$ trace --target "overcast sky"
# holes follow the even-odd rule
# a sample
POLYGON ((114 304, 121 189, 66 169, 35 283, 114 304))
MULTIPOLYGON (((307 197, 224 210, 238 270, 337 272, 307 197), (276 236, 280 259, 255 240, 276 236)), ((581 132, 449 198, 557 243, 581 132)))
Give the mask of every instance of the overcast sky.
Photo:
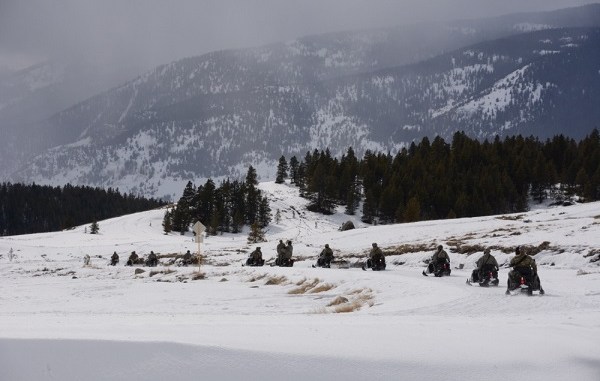
POLYGON ((76 55, 96 57, 108 60, 139 59, 155 64, 165 63, 180 58, 219 49, 252 46, 323 32, 403 24, 427 21, 484 17, 524 11, 547 10, 593 2, 595 0, 195 0, 0 0, 0 68, 16 69, 55 55, 64 56, 76 55))

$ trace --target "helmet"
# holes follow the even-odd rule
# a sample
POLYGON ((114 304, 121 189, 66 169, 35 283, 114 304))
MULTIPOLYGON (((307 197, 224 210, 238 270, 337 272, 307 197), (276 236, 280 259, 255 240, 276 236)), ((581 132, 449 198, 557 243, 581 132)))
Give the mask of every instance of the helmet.
POLYGON ((327 244, 325 244, 325 248, 329 248, 329 245, 327 244))
POLYGON ((373 248, 374 247, 377 247, 377 243, 372 243, 373 248))

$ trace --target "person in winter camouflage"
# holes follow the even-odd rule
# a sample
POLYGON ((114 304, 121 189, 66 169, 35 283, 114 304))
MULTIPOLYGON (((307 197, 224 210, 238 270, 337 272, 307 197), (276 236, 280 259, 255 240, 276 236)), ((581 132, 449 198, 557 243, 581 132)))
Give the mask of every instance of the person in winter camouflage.
POLYGON ((138 256, 135 251, 132 251, 132 252, 130 255, 126 264, 126 266, 132 266, 136 264, 138 260, 138 256))
POLYGON ((317 261, 316 267, 330 267, 330 264, 333 259, 333 252, 331 248, 330 248, 328 244, 326 244, 324 249, 321 252, 317 261))
MULTIPOLYGON (((445 264, 450 263, 450 259, 446 251, 444 250, 442 245, 438 245, 437 249, 434 253, 428 265, 427 271, 430 273, 435 273, 437 269, 438 269, 445 264)), ((424 270, 423 274, 426 275, 424 270)))
POLYGON ((146 263, 147 266, 152 267, 156 267, 158 263, 158 259, 156 255, 152 250, 148 257, 146 263))
POLYGON ((507 289, 506 293, 507 293, 519 286, 521 276, 525 278, 532 284, 536 283, 537 287, 541 290, 541 287, 537 273, 537 266, 535 260, 527 254, 526 249, 522 247, 517 247, 515 251, 515 256, 511 260, 509 266, 513 268, 508 275, 507 289))
POLYGON ((111 265, 114 266, 119 262, 119 256, 116 252, 116 251, 112 254, 111 259, 111 265))
MULTIPOLYGON (((385 261, 385 256, 381 249, 378 247, 377 243, 372 243, 372 248, 369 253, 367 261, 366 268, 378 269, 379 270, 385 269, 386 266, 385 261)), ((362 268, 365 269, 365 267, 362 268)))
POLYGON ((277 254, 276 260, 276 264, 279 265, 284 258, 285 256, 285 250, 286 246, 283 241, 284 240, 280 240, 278 245, 277 246, 276 250, 277 254))
POLYGON ((522 274, 533 272, 532 275, 537 274, 537 266, 535 261, 532 257, 528 255, 525 248, 517 247, 515 251, 515 256, 511 260, 509 266, 513 268, 509 273, 509 277, 514 280, 522 274))
POLYGON ((191 264, 192 264, 192 255, 190 251, 191 250, 187 250, 187 251, 183 256, 182 264, 183 266, 187 266, 191 264))
POLYGON ((292 242, 288 240, 286 245, 280 246, 284 243, 281 240, 278 246, 278 254, 275 263, 276 266, 292 267, 294 262, 292 258, 293 253, 293 249, 292 242))
POLYGON ((288 240, 286 246, 285 245, 284 258, 288 261, 292 259, 293 251, 292 241, 288 240))
POLYGON ((480 282, 486 279, 485 274, 490 271, 494 273, 497 278, 497 272, 499 267, 497 261, 493 255, 491 254, 491 250, 488 248, 486 248, 482 257, 479 258, 476 262, 476 267, 473 271, 471 277, 473 282, 480 282))
POLYGON ((254 251, 251 252, 246 262, 246 265, 251 266, 261 266, 265 263, 262 257, 261 247, 257 247, 254 251))

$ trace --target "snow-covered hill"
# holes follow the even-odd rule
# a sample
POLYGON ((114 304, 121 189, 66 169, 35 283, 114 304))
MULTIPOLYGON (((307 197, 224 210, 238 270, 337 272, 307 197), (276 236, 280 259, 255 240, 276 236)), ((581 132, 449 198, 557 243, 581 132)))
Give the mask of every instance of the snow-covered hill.
POLYGON ((201 249, 206 261, 201 269, 207 279, 191 280, 197 268, 167 266, 168 254, 197 250, 191 235, 162 234, 162 209, 101 221, 99 235, 86 234, 84 225, 70 231, 0 238, 0 367, 7 379, 16 380, 129 380, 196 379, 301 380, 347 379, 352 380, 474 379, 502 380, 515 377, 531 380, 599 379, 600 305, 600 202, 535 210, 522 214, 368 227, 353 219, 358 229, 342 232, 337 230, 347 215, 322 216, 305 211, 294 187, 262 182, 261 189, 268 193, 273 211, 281 211, 281 222, 270 224, 262 247, 265 259, 271 263, 279 239, 294 241, 294 268, 250 268, 240 266, 254 246, 246 243, 247 233, 207 237, 201 249), (500 270, 501 287, 488 289, 464 284, 483 248, 489 246, 501 265, 508 262, 516 245, 525 245, 540 251, 535 255, 546 296, 504 296, 507 267, 500 270), (444 278, 422 277, 421 271, 435 244, 444 244, 452 259, 453 275, 444 278), (377 242, 387 254, 388 269, 383 272, 363 271, 353 265, 363 260, 372 242, 377 242), (152 250, 163 256, 160 266, 136 275, 133 268, 122 266, 130 251, 146 255, 152 250), (325 242, 332 246, 338 261, 331 269, 311 268, 325 242), (106 265, 113 250, 121 255, 121 263, 115 267, 106 265), (91 255, 91 266, 83 267, 83 254, 91 255), (11 248, 17 257, 11 262, 7 256, 11 248))

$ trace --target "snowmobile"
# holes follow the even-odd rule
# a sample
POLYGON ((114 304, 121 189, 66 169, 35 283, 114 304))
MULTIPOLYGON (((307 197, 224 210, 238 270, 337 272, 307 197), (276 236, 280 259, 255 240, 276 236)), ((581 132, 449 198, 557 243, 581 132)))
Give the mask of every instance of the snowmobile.
POLYGON ((265 259, 255 260, 250 257, 246 260, 245 266, 256 267, 263 266, 265 262, 265 259))
MULTIPOLYGON (((447 260, 442 263, 438 263, 436 264, 430 263, 427 270, 429 273, 433 273, 435 277, 449 276, 451 273, 451 269, 450 264, 447 260)), ((421 273, 423 274, 421 275, 428 276, 425 270, 421 273)))
POLYGON ((482 271, 483 275, 480 280, 478 269, 473 270, 471 277, 466 281, 467 284, 472 285, 472 283, 478 283, 481 287, 498 286, 499 284, 498 274, 498 270, 494 267, 491 269, 485 269, 482 271))
POLYGON ((144 259, 141 257, 137 257, 137 256, 135 257, 130 257, 126 263, 126 267, 127 266, 144 265, 145 263, 144 259))
POLYGON ((287 267, 293 267, 294 261, 293 259, 283 258, 279 259, 279 258, 275 260, 275 262, 270 266, 287 267))
POLYGON ((158 259, 154 256, 155 257, 150 257, 147 259, 146 260, 144 264, 148 267, 157 267, 158 263, 158 259))
POLYGON ((378 259, 370 259, 372 258, 367 259, 366 264, 362 265, 362 270, 366 271, 368 267, 369 268, 370 268, 374 271, 381 271, 386 269, 386 267, 385 258, 382 257, 378 259))
POLYGON ((326 268, 330 268, 331 266, 331 260, 328 260, 323 257, 319 257, 315 266, 315 264, 312 265, 313 268, 319 267, 326 268))
POLYGON ((540 295, 546 294, 541 285, 539 276, 530 270, 528 273, 519 272, 518 281, 516 284, 509 276, 507 283, 506 295, 512 295, 512 291, 518 290, 522 293, 532 296, 534 291, 538 291, 540 295))

